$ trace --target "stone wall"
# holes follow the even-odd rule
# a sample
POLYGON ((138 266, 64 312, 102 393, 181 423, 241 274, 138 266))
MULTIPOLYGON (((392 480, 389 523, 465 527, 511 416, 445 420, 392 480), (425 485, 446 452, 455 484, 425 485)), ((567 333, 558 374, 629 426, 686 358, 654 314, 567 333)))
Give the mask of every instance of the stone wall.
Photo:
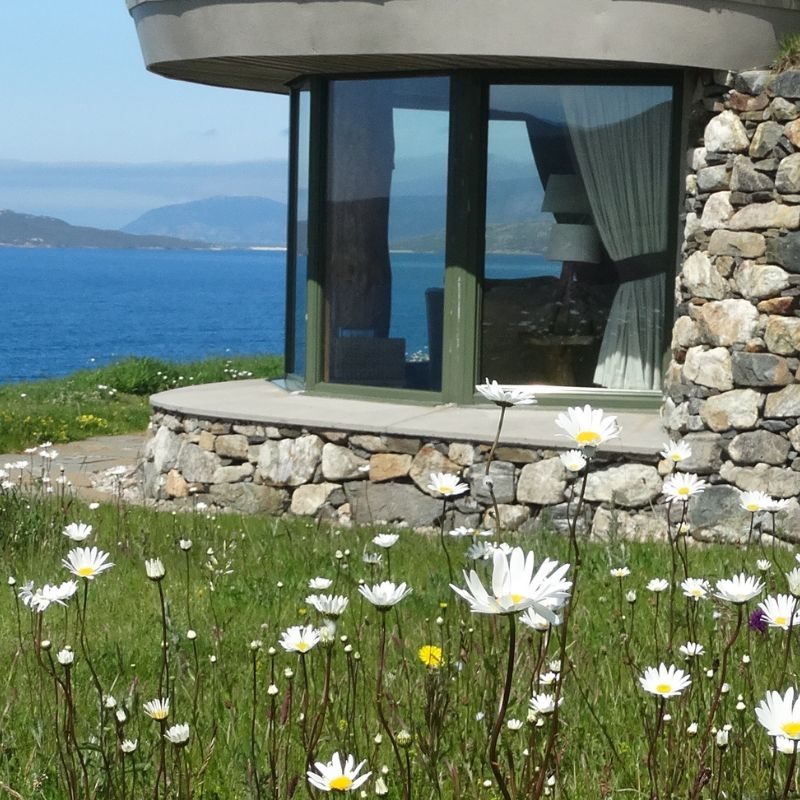
MULTIPOLYGON (((459 473, 471 489, 454 503, 453 526, 494 527, 494 511, 485 480, 488 447, 486 443, 356 434, 182 417, 155 409, 144 466, 144 495, 162 507, 190 509, 198 501, 218 509, 255 513, 303 515, 340 524, 394 523, 417 528, 437 526, 443 503, 426 489, 432 472, 459 473)), ((665 526, 663 512, 651 510, 660 497, 664 467, 655 453, 647 464, 618 456, 598 463, 587 481, 587 512, 583 527, 599 538, 613 534, 636 539, 663 538, 665 526)), ((534 531, 545 518, 557 527, 566 530, 567 500, 571 490, 571 477, 559 460, 558 451, 500 445, 489 470, 504 529, 534 531)))
POLYGON ((700 105, 712 112, 695 147, 689 149, 683 265, 676 282, 676 314, 672 343, 672 360, 666 378, 664 420, 673 437, 685 437, 692 445, 694 457, 679 468, 701 474, 715 485, 706 502, 733 503, 734 489, 760 489, 783 499, 800 494, 800 316, 800 99, 800 70, 774 75, 766 71, 753 71, 716 78, 727 85, 705 84, 700 105))

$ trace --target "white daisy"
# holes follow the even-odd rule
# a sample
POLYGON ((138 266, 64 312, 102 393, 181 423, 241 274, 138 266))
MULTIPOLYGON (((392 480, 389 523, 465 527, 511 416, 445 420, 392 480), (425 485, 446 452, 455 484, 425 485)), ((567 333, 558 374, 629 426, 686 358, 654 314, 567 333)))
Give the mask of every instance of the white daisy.
POLYGON ((432 493, 444 497, 457 496, 466 492, 469 488, 467 484, 460 481, 458 476, 451 473, 432 473, 430 476, 430 482, 427 489, 432 493))
POLYGON ((519 387, 505 386, 500 384, 495 380, 490 382, 487 377, 484 384, 480 384, 475 386, 477 392, 500 407, 509 407, 519 405, 529 405, 537 402, 533 391, 519 387))
POLYGON ((396 534, 379 534, 373 537, 372 542, 377 546, 386 549, 390 548, 401 538, 396 534))
POLYGON ((190 733, 189 725, 184 723, 174 725, 167 729, 164 735, 164 738, 175 746, 180 747, 184 746, 188 744, 190 733))
POLYGON ((665 698, 670 698, 678 695, 691 684, 691 677, 673 665, 668 668, 662 662, 659 667, 647 667, 639 680, 644 690, 651 694, 665 698))
POLYGON ((397 604, 411 593, 413 589, 404 582, 397 585, 390 581, 384 581, 371 587, 364 585, 358 586, 358 592, 379 610, 385 611, 397 604))
POLYGON ((618 578, 622 578, 626 577, 630 575, 630 569, 626 566, 623 567, 613 568, 610 569, 610 573, 612 577, 618 578))
POLYGON ((772 501, 771 497, 762 491, 752 490, 754 491, 739 491, 739 504, 742 509, 751 513, 755 513, 768 510, 772 501))
POLYGON ((114 565, 107 561, 109 554, 95 547, 87 548, 79 547, 69 551, 66 559, 62 560, 62 564, 70 571, 77 576, 92 581, 96 576, 114 565))
POLYGON ((795 697, 795 689, 791 686, 782 697, 777 691, 768 691, 765 697, 755 710, 758 721, 764 726, 769 736, 784 737, 795 742, 800 740, 800 696, 795 697))
POLYGON ((90 536, 92 532, 92 525, 79 522, 80 523, 70 523, 63 529, 62 533, 73 541, 78 542, 82 542, 90 536))
POLYGON ((137 748, 138 744, 138 740, 124 739, 120 744, 120 749, 122 753, 127 754, 133 753, 137 748))
POLYGON ((316 577, 309 580, 308 585, 310 589, 315 590, 321 590, 323 591, 328 589, 333 585, 333 580, 321 577, 316 577))
POLYGON ((800 626, 800 612, 797 608, 797 601, 795 597, 785 594, 779 594, 775 596, 769 596, 759 603, 758 607, 763 613, 763 617, 770 627, 775 627, 786 630, 800 626))
MULTIPOLYGON (((529 699, 529 708, 537 715, 547 715, 551 714, 555 711, 556 705, 555 695, 547 693, 536 693, 529 699)), ((559 707, 564 698, 560 697, 558 703, 559 707)))
POLYGON ((348 597, 337 595, 318 595, 314 594, 306 597, 305 602, 312 606, 319 612, 327 617, 333 618, 337 618, 343 614, 349 603, 348 597))
POLYGON ((654 593, 660 593, 666 591, 669 587, 669 583, 666 579, 660 578, 654 578, 649 581, 646 587, 648 590, 654 593))
POLYGON ((292 626, 283 631, 279 644, 288 652, 297 652, 303 654, 312 649, 320 640, 319 632, 311 625, 305 626, 292 626))
POLYGON ((145 559, 145 568, 148 579, 158 582, 165 576, 165 568, 163 563, 160 559, 157 558, 153 559, 145 559))
POLYGON ((711 588, 709 583, 706 579, 700 578, 687 578, 681 582, 681 588, 684 596, 698 601, 701 599, 706 598, 711 588))
POLYGON ((595 447, 618 436, 621 431, 615 416, 604 416, 603 409, 594 409, 588 404, 583 407, 571 407, 557 416, 554 424, 566 432, 558 436, 565 435, 573 439, 579 447, 595 447))
POLYGON ((308 781, 313 787, 326 792, 336 791, 341 792, 354 791, 367 781, 372 772, 359 775, 359 773, 366 762, 362 761, 356 766, 354 756, 348 755, 343 765, 339 753, 335 752, 329 763, 315 762, 315 770, 308 770, 307 775, 308 781))
POLYGON ((731 579, 721 579, 717 581, 715 595, 720 599, 737 604, 742 604, 747 602, 760 594, 764 587, 764 583, 757 578, 740 573, 731 579))
POLYGON ((691 458, 691 446, 684 440, 677 441, 669 440, 669 442, 664 444, 660 455, 665 459, 677 463, 691 458))
POLYGON ((456 538, 473 537, 487 537, 493 535, 494 531, 490 530, 483 530, 476 528, 472 528, 465 526, 460 526, 449 530, 449 535, 456 538))
POLYGON ((560 617, 556 617, 553 623, 539 614, 532 608, 528 608, 520 615, 520 622, 538 632, 543 633, 548 631, 551 627, 560 625, 561 621, 560 617))
POLYGON ((706 482, 693 473, 673 473, 664 480, 662 492, 669 502, 676 500, 687 502, 689 498, 702 492, 706 486, 706 482))
POLYGON ((586 467, 587 461, 581 450, 574 449, 560 453, 559 457, 565 469, 571 472, 579 472, 586 467))
POLYGON ((704 654, 705 650, 703 645, 695 642, 688 642, 685 644, 680 646, 679 651, 688 659, 699 657, 704 654))
POLYGON ((153 719, 158 721, 166 719, 169 713, 170 702, 168 698, 156 698, 144 704, 143 708, 146 714, 153 719))

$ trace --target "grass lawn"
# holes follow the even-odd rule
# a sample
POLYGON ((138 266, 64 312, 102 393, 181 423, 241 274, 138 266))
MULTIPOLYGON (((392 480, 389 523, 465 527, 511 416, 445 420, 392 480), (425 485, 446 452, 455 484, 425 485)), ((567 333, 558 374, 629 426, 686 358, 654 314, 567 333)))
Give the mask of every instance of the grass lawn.
POLYGON ((129 358, 105 367, 78 372, 63 378, 0 386, 0 452, 18 451, 45 441, 57 443, 84 439, 91 436, 127 433, 146 429, 150 413, 148 401, 149 394, 180 386, 253 377, 271 378, 281 374, 282 362, 278 356, 242 356, 226 358, 214 358, 196 362, 177 364, 149 358, 129 358))
MULTIPOLYGON (((773 767, 771 740, 753 712, 769 688, 782 692, 797 684, 797 629, 749 625, 750 615, 767 594, 785 593, 794 555, 787 548, 695 546, 673 550, 668 545, 583 542, 567 624, 535 631, 515 615, 476 614, 453 592, 439 535, 403 531, 388 551, 371 543, 376 530, 340 530, 301 521, 195 513, 176 516, 110 504, 91 510, 63 496, 33 498, 8 490, 0 494, 3 568, 17 583, 6 591, 0 616, 1 673, 0 785, 11 797, 84 798, 202 797, 212 799, 322 797, 304 778, 315 762, 328 763, 335 752, 367 761, 359 773, 340 774, 340 788, 371 772, 355 796, 423 799, 456 798, 759 798, 796 796, 792 774, 795 756, 778 753, 773 767), (24 582, 58 584, 72 577, 61 561, 76 544, 61 534, 65 524, 80 521, 94 526, 85 543, 107 552, 114 565, 90 581, 80 578, 76 597, 34 614, 16 596, 24 582), (743 570, 766 583, 756 597, 740 605, 714 597, 686 598, 679 586, 686 574, 715 583, 743 570), (300 631, 304 652, 287 652, 279 642, 290 626, 326 627, 322 616, 306 598, 310 594, 337 594, 349 600, 331 636, 300 631), (651 695, 639 683, 645 669, 663 662, 686 671, 693 683, 673 697, 662 687, 651 695), (390 579, 414 590, 385 613, 377 610, 357 589, 390 579), (504 687, 512 626, 516 637, 507 708, 496 723, 504 687), (142 706, 163 695, 171 704, 165 722, 151 720, 142 706), (179 722, 189 724, 189 744, 177 747, 161 737, 179 722), (158 557, 166 569, 162 582, 147 579, 144 560, 158 557), (679 648, 691 640, 703 645, 703 654, 689 659, 679 648), (308 582, 318 576, 333 581, 329 590, 311 591, 308 582), (670 582, 662 593, 645 588, 654 577, 670 582), (564 700, 557 715, 548 705, 558 692, 564 700), (628 577, 611 577, 610 568, 629 567, 628 577), (74 654, 74 664, 61 665, 67 645, 74 654), (364 553, 381 554, 380 564, 365 563, 364 553), (496 738, 494 769, 487 751, 496 738)), ((536 558, 571 559, 568 538, 542 530, 534 535, 493 537, 535 551, 536 558)), ((446 537, 456 585, 465 586, 461 566, 474 567, 484 586, 491 585, 492 561, 467 559, 471 539, 446 537)))

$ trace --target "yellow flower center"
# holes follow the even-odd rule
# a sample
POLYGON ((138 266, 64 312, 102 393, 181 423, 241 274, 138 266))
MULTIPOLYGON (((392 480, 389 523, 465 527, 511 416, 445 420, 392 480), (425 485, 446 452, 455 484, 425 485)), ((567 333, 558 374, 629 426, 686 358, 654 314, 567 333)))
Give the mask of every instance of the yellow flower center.
POLYGON ((330 781, 330 789, 338 791, 347 791, 351 786, 353 782, 352 779, 344 775, 342 775, 335 778, 330 781))
POLYGON ((517 604, 521 603, 525 599, 525 595, 515 594, 511 594, 510 598, 513 604, 517 604))
POLYGON ((787 737, 794 739, 798 738, 800 735, 800 721, 791 721, 793 722, 788 722, 781 726, 781 730, 783 730, 787 737))
POLYGON ((678 452, 673 452, 671 456, 671 460, 674 462, 679 462, 684 459, 682 459, 682 455, 678 452))
POLYGON ((95 570, 93 566, 84 566, 77 569, 77 574, 82 577, 89 577, 94 574, 95 570))
POLYGON ((438 489, 439 493, 443 495, 447 495, 451 494, 453 490, 452 487, 448 486, 439 486, 438 489))
POLYGON ((783 616, 778 616, 774 618, 774 623, 779 626, 782 626, 787 624, 787 618, 783 616))
POLYGON ((296 649, 300 652, 306 652, 309 648, 308 644, 304 641, 299 641, 296 645, 296 649))
POLYGON ((678 488, 676 493, 681 496, 688 496, 689 494, 689 487, 687 486, 682 486, 678 488))
POLYGON ((165 719, 168 715, 167 711, 163 709, 159 709, 151 712, 150 716, 155 720, 161 720, 165 719))
POLYGON ((665 683, 657 684, 655 688, 656 693, 661 694, 667 694, 671 692, 673 688, 671 684, 665 683))
POLYGON ((576 443, 583 445, 589 445, 599 443, 601 436, 596 432, 588 430, 584 430, 579 432, 575 437, 576 443))

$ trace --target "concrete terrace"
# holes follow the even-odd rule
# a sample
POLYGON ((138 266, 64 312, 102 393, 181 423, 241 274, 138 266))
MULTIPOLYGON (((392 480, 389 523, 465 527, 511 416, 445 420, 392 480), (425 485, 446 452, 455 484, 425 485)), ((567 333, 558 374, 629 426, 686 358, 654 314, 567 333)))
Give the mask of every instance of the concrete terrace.
MULTIPOLYGON (((154 409, 207 419, 282 426, 295 426, 318 431, 329 430, 470 442, 491 442, 495 435, 498 418, 498 410, 492 406, 460 407, 449 405, 431 406, 307 395, 301 392, 289 392, 268 381, 256 379, 193 386, 170 390, 151 396, 154 409)), ((561 409, 552 407, 525 407, 510 410, 505 419, 501 442, 506 445, 565 449, 569 439, 556 436, 555 418, 561 409)), ((603 446, 603 451, 642 456, 655 455, 661 448, 666 436, 657 411, 624 411, 615 413, 622 428, 622 436, 603 446)))

